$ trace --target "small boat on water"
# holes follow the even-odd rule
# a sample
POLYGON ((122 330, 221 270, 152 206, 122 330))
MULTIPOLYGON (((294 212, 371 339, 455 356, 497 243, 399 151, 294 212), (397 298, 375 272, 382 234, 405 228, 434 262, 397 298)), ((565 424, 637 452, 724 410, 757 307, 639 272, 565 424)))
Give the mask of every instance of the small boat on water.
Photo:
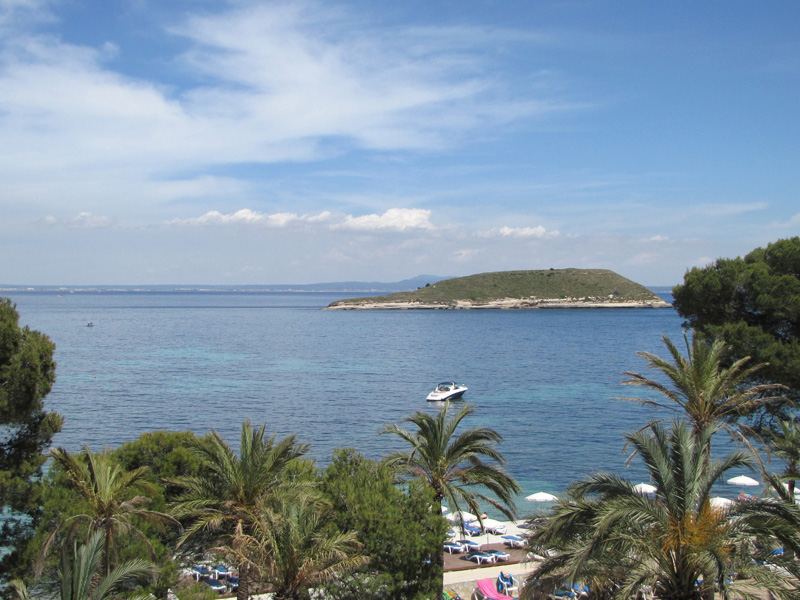
POLYGON ((468 390, 467 386, 461 385, 451 381, 449 382, 443 382, 437 385, 436 389, 431 392, 427 397, 427 401, 431 402, 436 401, 444 401, 457 399, 462 397, 464 393, 468 390))

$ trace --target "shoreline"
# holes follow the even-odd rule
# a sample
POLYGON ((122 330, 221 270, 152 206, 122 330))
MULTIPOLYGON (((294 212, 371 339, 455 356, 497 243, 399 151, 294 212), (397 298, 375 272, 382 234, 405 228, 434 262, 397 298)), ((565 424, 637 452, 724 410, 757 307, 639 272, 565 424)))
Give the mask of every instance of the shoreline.
POLYGON ((583 298, 575 299, 506 298, 486 301, 457 300, 450 302, 395 301, 385 302, 366 301, 357 303, 347 300, 336 301, 322 310, 542 310, 565 309, 605 309, 672 308, 671 304, 661 300, 629 301, 618 301, 588 300, 583 298))

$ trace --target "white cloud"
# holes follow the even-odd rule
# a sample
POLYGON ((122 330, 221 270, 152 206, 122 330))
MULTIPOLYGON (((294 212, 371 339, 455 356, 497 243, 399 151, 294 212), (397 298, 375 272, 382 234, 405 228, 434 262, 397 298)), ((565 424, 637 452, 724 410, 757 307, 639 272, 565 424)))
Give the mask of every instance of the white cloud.
POLYGON ((225 214, 215 210, 206 213, 197 218, 174 219, 167 222, 168 225, 189 226, 216 225, 234 225, 238 224, 253 225, 263 225, 282 228, 296 221, 315 222, 326 221, 331 213, 325 212, 315 215, 299 215, 287 212, 270 214, 259 213, 250 209, 241 209, 236 212, 225 214))
POLYGON ((112 226, 114 223, 110 217, 98 215, 94 215, 89 212, 81 212, 76 217, 69 219, 59 219, 52 215, 47 215, 40 221, 49 226, 63 226, 75 229, 91 229, 106 228, 112 226))
POLYGON ((506 237, 531 238, 550 238, 559 236, 560 232, 556 230, 548 231, 542 226, 530 227, 511 227, 505 226, 498 230, 499 235, 506 237))
POLYGON ((173 219, 166 222, 167 225, 180 226, 199 226, 258 225, 283 228, 294 222, 302 222, 312 224, 329 223, 328 228, 335 230, 389 230, 404 231, 409 229, 426 230, 435 228, 430 222, 431 211, 422 209, 390 209, 381 215, 373 214, 356 217, 349 215, 336 217, 329 211, 323 211, 317 214, 308 214, 300 215, 290 212, 267 214, 245 208, 229 213, 211 210, 198 217, 173 219))
POLYGON ((435 228, 430 221, 431 211, 426 209, 413 209, 391 208, 381 215, 372 214, 356 217, 349 215, 339 224, 334 227, 339 228, 344 228, 358 230, 391 230, 404 231, 408 229, 422 229, 429 230, 435 228))
POLYGON ((52 17, 48 9, 49 0, 0 0, 0 34, 6 29, 10 30, 19 27, 20 23, 31 20, 40 21, 51 21, 52 17))
MULTIPOLYGON (((204 11, 179 19, 168 33, 188 50, 179 55, 159 55, 158 61, 175 69, 171 85, 125 71, 127 57, 136 51, 124 35, 91 46, 64 42, 69 36, 38 34, 33 21, 52 22, 48 0, 0 0, 0 183, 0 205, 28 203, 30 198, 62 198, 57 208, 40 199, 41 211, 57 213, 67 204, 101 213, 110 205, 133 216, 169 202, 215 195, 221 198, 239 194, 234 181, 262 180, 264 176, 249 167, 228 178, 193 175, 229 165, 309 161, 362 149, 396 152, 416 152, 458 145, 465 137, 496 134, 498 125, 571 106, 550 104, 544 87, 536 93, 509 85, 491 50, 497 40, 515 44, 541 44, 538 38, 480 26, 434 27, 387 26, 346 7, 319 2, 225 3, 221 12, 204 11), (3 29, 2 23, 18 22, 24 13, 26 26, 3 29), (74 198, 63 195, 64 190, 74 190, 74 198)), ((350 223, 355 227, 369 227, 364 219, 350 223)))
POLYGON ((324 211, 316 215, 310 216, 307 219, 308 222, 322 222, 330 220, 332 217, 332 213, 328 211, 324 211))

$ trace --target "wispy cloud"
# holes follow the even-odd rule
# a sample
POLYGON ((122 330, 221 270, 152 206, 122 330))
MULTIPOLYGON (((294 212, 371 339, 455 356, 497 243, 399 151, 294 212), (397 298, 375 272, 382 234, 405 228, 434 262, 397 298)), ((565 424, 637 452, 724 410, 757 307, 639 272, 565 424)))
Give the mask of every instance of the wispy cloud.
POLYGON ((766 202, 738 203, 721 203, 711 204, 701 204, 686 211, 694 215, 701 215, 711 217, 726 217, 767 210, 770 205, 766 202))
POLYGON ((383 231, 430 230, 435 228, 430 220, 431 211, 423 209, 392 208, 381 214, 371 214, 359 216, 345 215, 335 216, 330 210, 311 215, 301 215, 287 212, 267 214, 249 209, 241 209, 231 213, 224 213, 215 210, 209 211, 199 217, 174 219, 167 221, 166 225, 179 226, 207 226, 254 225, 283 228, 293 223, 321 224, 332 230, 383 231))
POLYGON ((107 228, 114 225, 114 221, 110 217, 99 215, 95 215, 89 212, 80 212, 77 216, 67 219, 59 219, 51 215, 46 216, 42 219, 42 223, 49 226, 54 226, 65 227, 73 229, 90 229, 107 228))
POLYGON ((550 231, 546 230, 543 226, 531 227, 511 227, 505 226, 498 230, 499 235, 507 237, 530 238, 545 238, 556 237, 560 235, 560 232, 556 230, 550 231))
POLYGON ((389 230, 404 231, 410 229, 434 229, 433 225, 430 221, 431 211, 426 209, 412 209, 392 208, 380 215, 372 214, 355 217, 349 215, 339 224, 334 227, 358 230, 389 230))
POLYGON ((226 225, 264 225, 272 227, 285 227, 293 222, 319 222, 327 220, 330 216, 330 212, 323 212, 316 215, 301 215, 286 212, 282 213, 265 214, 249 209, 241 209, 235 212, 226 214, 216 211, 210 211, 196 218, 174 219, 167 222, 168 225, 185 226, 226 225))
MULTIPOLYGON (((186 50, 159 59, 175 66, 177 78, 169 86, 126 71, 125 57, 133 50, 115 39, 95 46, 66 43, 62 37, 40 33, 32 26, 0 29, 0 140, 0 198, 15 198, 12 190, 25 189, 44 199, 50 195, 45 182, 68 188, 75 182, 93 182, 89 192, 99 204, 122 204, 112 186, 129 189, 159 186, 172 179, 188 182, 211 167, 308 161, 358 150, 386 152, 426 152, 459 145, 465 138, 494 135, 500 124, 577 107, 549 96, 538 80, 536 91, 507 81, 497 67, 496 44, 540 44, 544 40, 536 35, 476 26, 440 27, 386 26, 371 22, 349 8, 309 0, 296 2, 240 2, 224 5, 223 10, 182 17, 167 31, 186 50)), ((45 0, 1 0, 0 19, 51 19, 45 0)), ((135 202, 141 211, 166 201, 159 193, 146 193, 135 202)), ((199 196, 197 186, 183 185, 187 199, 199 196)), ((175 184, 169 199, 177 198, 182 186, 175 184)), ((258 178, 253 172, 241 171, 241 179, 258 178)))

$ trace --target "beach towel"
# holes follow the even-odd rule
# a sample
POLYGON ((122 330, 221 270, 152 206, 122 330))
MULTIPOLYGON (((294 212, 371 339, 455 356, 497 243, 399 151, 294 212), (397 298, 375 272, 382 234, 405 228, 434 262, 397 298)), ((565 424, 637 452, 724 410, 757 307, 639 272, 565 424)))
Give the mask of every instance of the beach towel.
POLYGON ((477 582, 477 590, 486 598, 493 600, 516 600, 509 596, 501 593, 496 590, 492 579, 482 579, 477 582))

